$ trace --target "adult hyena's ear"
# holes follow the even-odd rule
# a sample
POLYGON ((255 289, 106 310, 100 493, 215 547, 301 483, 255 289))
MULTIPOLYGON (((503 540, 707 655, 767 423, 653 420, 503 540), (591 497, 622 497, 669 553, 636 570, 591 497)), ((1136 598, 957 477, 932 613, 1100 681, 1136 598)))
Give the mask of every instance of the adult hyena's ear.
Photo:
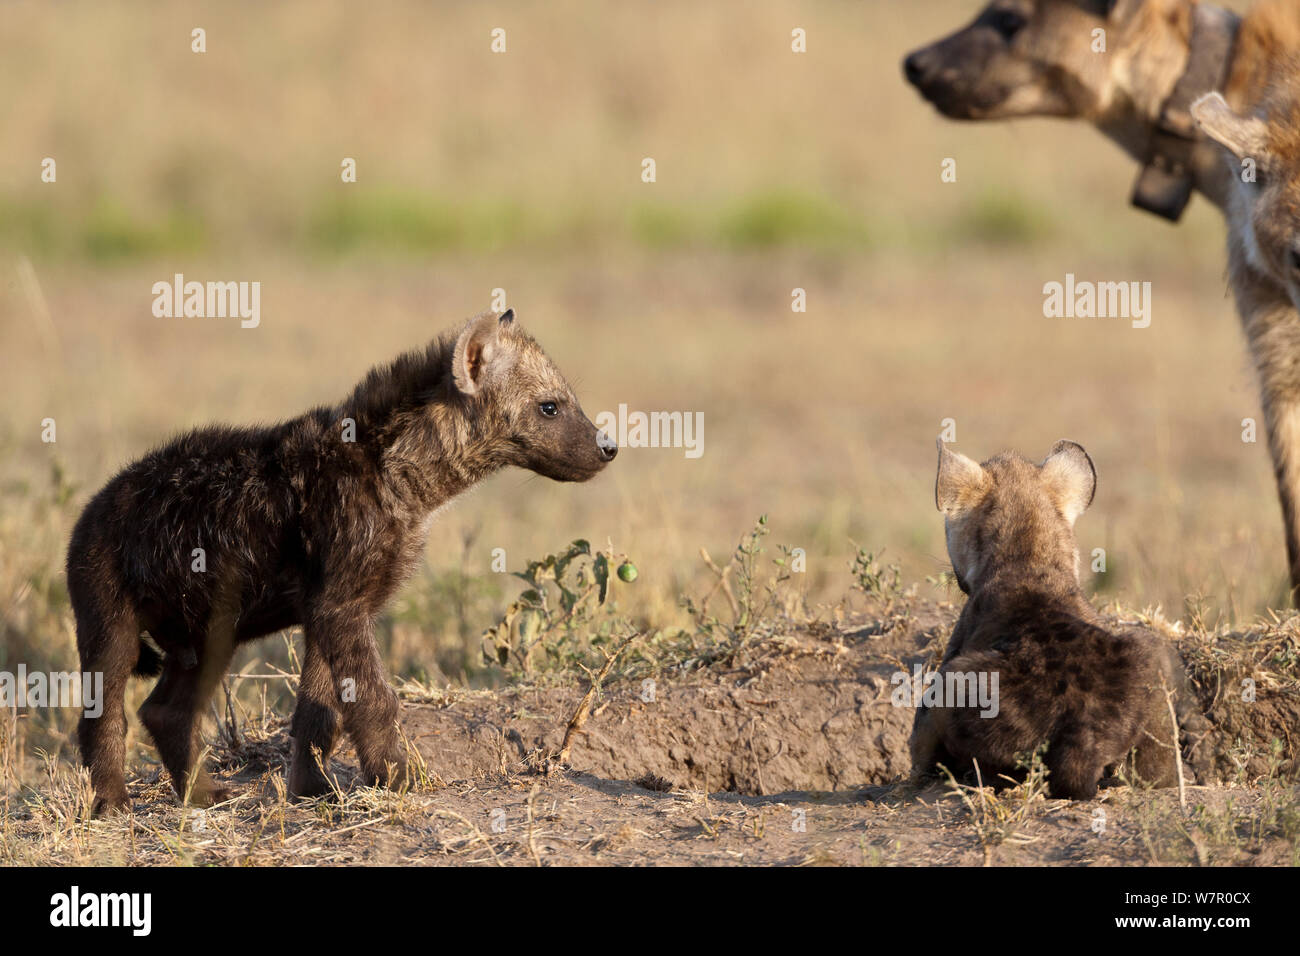
POLYGON ((1200 97, 1191 105, 1191 113, 1201 130, 1209 137, 1227 149, 1239 159, 1261 158, 1267 150, 1267 125, 1257 117, 1238 114, 1227 103, 1219 92, 1211 92, 1200 97))
POLYGON ((1042 476, 1066 520, 1072 525, 1091 504, 1095 494, 1096 482, 1095 468, 1089 455, 1079 444, 1068 440, 1061 440, 1056 443, 1041 466, 1042 476))
POLYGON ((1183 0, 1087 0, 1086 5, 1093 7, 1099 15, 1116 23, 1124 23, 1133 19, 1145 6, 1149 10, 1153 4, 1165 14, 1165 18, 1172 19, 1183 0))
POLYGON ((1071 0, 1074 6, 1078 7, 1089 13, 1101 18, 1108 18, 1113 15, 1118 18, 1132 12, 1132 8, 1138 5, 1130 0, 1071 0))
POLYGON ((512 325, 515 316, 512 309, 504 313, 484 312, 470 319, 458 338, 453 353, 453 377, 458 390, 467 395, 475 395, 507 367, 512 344, 501 332, 512 325))
POLYGON ((939 455, 935 494, 937 508, 947 516, 955 515, 972 507, 980 501, 991 486, 991 479, 980 465, 963 454, 950 451, 942 439, 936 439, 939 455))

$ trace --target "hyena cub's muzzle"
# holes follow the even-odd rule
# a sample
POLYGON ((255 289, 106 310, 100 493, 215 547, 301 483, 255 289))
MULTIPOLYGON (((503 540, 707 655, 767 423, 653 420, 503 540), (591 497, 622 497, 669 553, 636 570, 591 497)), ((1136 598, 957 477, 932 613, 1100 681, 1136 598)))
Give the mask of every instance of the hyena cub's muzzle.
MULTIPOLYGON (((558 481, 583 482, 593 478, 617 456, 618 446, 604 431, 600 430, 575 407, 572 411, 573 420, 568 423, 560 440, 535 446, 533 458, 527 467, 545 477, 558 481)), ((559 414, 564 415, 570 412, 566 409, 559 414)))

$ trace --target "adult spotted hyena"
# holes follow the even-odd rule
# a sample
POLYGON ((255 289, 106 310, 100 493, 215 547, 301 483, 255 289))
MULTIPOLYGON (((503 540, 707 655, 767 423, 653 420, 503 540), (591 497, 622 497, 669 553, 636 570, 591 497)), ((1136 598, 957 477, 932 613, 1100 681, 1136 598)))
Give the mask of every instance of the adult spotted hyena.
POLYGON ((1266 428, 1283 517, 1292 602, 1300 605, 1300 320, 1296 287, 1299 275, 1293 239, 1277 226, 1296 206, 1288 170, 1296 159, 1295 58, 1300 52, 1300 5, 1294 0, 1261 0, 1243 17, 1212 4, 1190 0, 992 0, 965 27, 908 55, 903 66, 908 80, 946 116, 970 121, 1049 115, 1088 121, 1143 165, 1132 199, 1135 205, 1176 221, 1195 190, 1223 210, 1230 224, 1230 281, 1257 372, 1266 428), (1193 118, 1193 104, 1214 90, 1223 97, 1203 102, 1193 118), (1265 138, 1262 131, 1261 117, 1271 118, 1274 134, 1265 138), (1235 154, 1226 164, 1214 139, 1235 154))
POLYGON ((1140 628, 1111 629, 1100 618, 1079 588, 1074 523, 1093 500, 1096 471, 1083 448, 1070 441, 1059 441, 1041 465, 1008 453, 979 464, 940 443, 935 503, 945 516, 947 546, 959 587, 969 596, 949 641, 938 675, 998 675, 996 713, 983 717, 980 705, 923 707, 917 711, 911 742, 914 783, 922 781, 941 764, 960 776, 977 764, 985 783, 1016 775, 1019 759, 1045 745, 1049 792, 1058 798, 1087 799, 1095 795, 1100 779, 1124 765, 1130 775, 1159 787, 1176 782, 1175 747, 1197 743, 1208 725, 1196 709, 1176 650, 1154 633, 1140 628), (1175 736, 1171 700, 1183 733, 1175 736))
POLYGON ((131 674, 162 676, 139 712, 178 793, 204 805, 223 797, 201 768, 194 773, 198 715, 239 644, 297 624, 304 628, 305 652, 292 732, 294 747, 288 783, 292 795, 318 795, 328 787, 313 751, 328 758, 342 726, 349 733, 366 780, 390 784, 405 778, 405 759, 396 728, 398 701, 387 681, 373 634, 374 619, 417 562, 433 513, 455 495, 504 466, 519 466, 559 481, 587 481, 602 470, 618 449, 585 415, 565 379, 510 312, 479 314, 459 332, 371 371, 346 400, 271 427, 208 427, 183 435, 124 469, 89 502, 72 533, 66 569, 83 671, 104 672, 104 715, 80 722, 80 746, 95 789, 97 811, 130 807, 124 779, 125 688, 131 674))

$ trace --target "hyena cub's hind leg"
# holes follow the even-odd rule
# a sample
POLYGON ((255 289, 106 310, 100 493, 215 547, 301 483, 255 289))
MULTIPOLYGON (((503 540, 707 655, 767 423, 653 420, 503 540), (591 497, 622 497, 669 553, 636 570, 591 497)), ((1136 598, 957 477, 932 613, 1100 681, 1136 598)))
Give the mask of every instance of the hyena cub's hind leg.
POLYGON ((93 810, 95 815, 131 809, 124 776, 126 730, 125 697, 127 684, 140 656, 140 628, 134 612, 121 600, 113 597, 109 588, 94 587, 92 571, 70 567, 68 579, 69 594, 76 620, 77 642, 82 673, 103 675, 101 711, 98 717, 83 716, 79 723, 78 740, 83 763, 89 771, 95 795, 93 810))
POLYGON ((1047 785, 1050 796, 1057 799, 1090 800, 1096 797, 1100 781, 1105 771, 1105 760, 1098 749, 1078 742, 1062 741, 1049 746, 1042 760, 1048 771, 1047 785))
POLYGON ((232 656, 230 646, 223 649, 205 648, 206 653, 197 661, 172 655, 167 658, 161 678, 139 710, 139 715, 157 749, 178 796, 197 806, 209 806, 227 799, 230 792, 215 785, 204 768, 193 766, 201 743, 199 732, 200 711, 212 695, 232 656))
POLYGON ((1214 780, 1215 739, 1212 726, 1201 710, 1197 694, 1181 657, 1171 645, 1157 649, 1158 673, 1147 688, 1151 701, 1142 730, 1131 756, 1122 769, 1137 782, 1157 787, 1176 786, 1180 781, 1180 761, 1182 782, 1208 784, 1214 780))

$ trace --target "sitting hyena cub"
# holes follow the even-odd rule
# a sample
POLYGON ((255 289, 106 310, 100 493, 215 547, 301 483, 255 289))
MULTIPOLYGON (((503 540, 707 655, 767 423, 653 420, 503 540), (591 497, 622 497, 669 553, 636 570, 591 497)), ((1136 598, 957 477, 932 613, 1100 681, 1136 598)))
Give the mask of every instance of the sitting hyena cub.
POLYGON ((995 783, 1000 775, 1017 776, 1017 761, 1044 745, 1049 788, 1052 796, 1084 800, 1093 797, 1103 776, 1118 769, 1132 753, 1127 774, 1159 787, 1176 783, 1175 736, 1167 692, 1171 693, 1185 737, 1206 727, 1193 701, 1176 651, 1154 633, 1136 628, 1110 630, 1080 591, 1073 523, 1092 502, 1096 477, 1091 459, 1078 444, 1061 440, 1041 466, 1009 453, 979 464, 939 443, 936 503, 945 516, 947 546, 958 584, 969 597, 951 637, 938 673, 997 675, 997 707, 942 706, 917 710, 911 742, 914 783, 943 765, 959 776, 971 771, 975 762, 985 783, 995 783))
POLYGON ((567 382, 509 312, 477 315, 460 331, 372 371, 345 401, 270 427, 208 427, 180 437, 124 469, 90 501, 71 535, 67 571, 83 671, 103 672, 105 703, 101 717, 80 722, 80 745, 96 794, 96 812, 130 806, 124 779, 125 689, 130 675, 163 675, 139 712, 178 793, 204 805, 222 797, 201 769, 191 780, 199 712, 228 666, 236 645, 299 624, 304 628, 305 651, 292 732, 294 747, 287 785, 293 795, 319 795, 329 786, 316 761, 328 759, 342 726, 352 737, 365 779, 390 784, 406 777, 406 761, 397 730, 398 701, 387 681, 373 634, 374 619, 418 561, 433 513, 455 495, 504 466, 520 466, 559 481, 586 481, 616 456, 616 447, 584 414, 567 382))

